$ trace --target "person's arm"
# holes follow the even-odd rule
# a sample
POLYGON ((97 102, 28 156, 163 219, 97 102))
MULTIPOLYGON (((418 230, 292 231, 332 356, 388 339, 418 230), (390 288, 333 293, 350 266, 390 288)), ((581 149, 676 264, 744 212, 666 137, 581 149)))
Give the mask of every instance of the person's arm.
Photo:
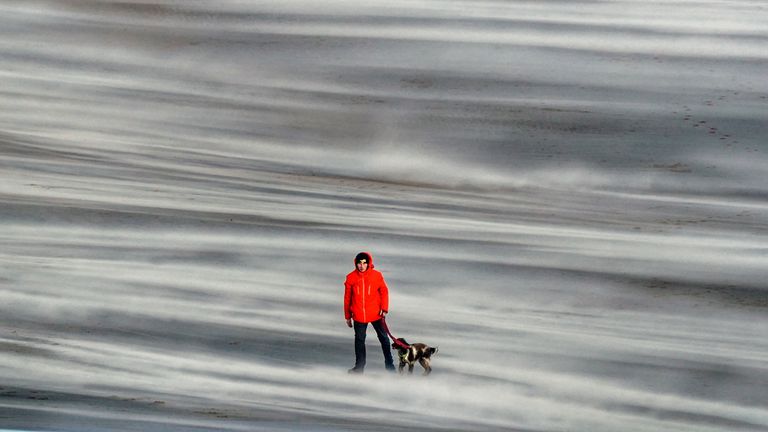
POLYGON ((345 285, 344 299, 344 303, 343 307, 346 324, 350 327, 352 327, 352 319, 351 321, 352 316, 350 307, 351 301, 351 287, 345 280, 344 287, 345 285))
POLYGON ((379 291, 381 299, 380 303, 381 305, 380 315, 383 317, 388 313, 389 305, 389 301, 388 288, 382 276, 379 291))

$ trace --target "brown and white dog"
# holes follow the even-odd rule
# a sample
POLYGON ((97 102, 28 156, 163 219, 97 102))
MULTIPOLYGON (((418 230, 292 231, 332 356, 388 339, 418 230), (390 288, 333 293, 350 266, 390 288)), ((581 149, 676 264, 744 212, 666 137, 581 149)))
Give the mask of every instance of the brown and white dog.
POLYGON ((430 363, 431 357, 438 352, 438 347, 430 347, 422 343, 409 344, 404 338, 399 338, 396 340, 409 347, 406 348, 396 342, 392 344, 392 348, 397 350, 400 361, 398 369, 399 373, 403 373, 406 363, 409 367, 408 371, 411 375, 413 372, 415 362, 419 362, 424 369, 423 375, 429 375, 432 370, 430 363))

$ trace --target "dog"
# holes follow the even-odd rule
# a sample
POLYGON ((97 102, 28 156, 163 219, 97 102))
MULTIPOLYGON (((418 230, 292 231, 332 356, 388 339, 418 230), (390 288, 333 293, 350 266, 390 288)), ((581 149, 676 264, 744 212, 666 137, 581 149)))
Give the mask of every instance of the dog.
POLYGON ((416 361, 425 369, 423 375, 429 375, 432 370, 430 363, 431 357, 438 352, 438 347, 430 347, 422 343, 409 344, 404 338, 398 338, 396 340, 409 347, 406 348, 396 342, 392 343, 392 348, 397 350, 400 361, 398 369, 399 373, 402 374, 407 363, 408 366, 408 373, 412 374, 416 361))

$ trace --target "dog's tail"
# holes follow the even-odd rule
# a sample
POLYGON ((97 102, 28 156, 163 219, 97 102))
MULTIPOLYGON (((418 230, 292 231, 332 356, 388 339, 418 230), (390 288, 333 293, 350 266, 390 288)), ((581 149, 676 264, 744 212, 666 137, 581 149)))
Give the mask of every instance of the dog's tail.
POLYGON ((438 352, 439 348, 440 347, 428 347, 430 348, 427 348, 424 358, 425 357, 429 359, 430 358, 438 352))

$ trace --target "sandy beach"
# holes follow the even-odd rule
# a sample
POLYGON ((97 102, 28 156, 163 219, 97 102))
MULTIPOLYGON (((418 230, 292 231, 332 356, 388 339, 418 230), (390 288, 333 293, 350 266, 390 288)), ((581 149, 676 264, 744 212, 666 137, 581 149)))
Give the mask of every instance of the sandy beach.
POLYGON ((758 1, 347 1, 5 0, 0 9, 0 431, 504 431, 553 432, 768 431, 768 211, 768 5, 758 1), (389 324, 395 336, 440 347, 430 377, 386 374, 373 330, 368 332, 368 365, 362 377, 346 374, 354 361, 353 336, 342 313, 343 281, 358 251, 371 251, 391 290, 389 324))

